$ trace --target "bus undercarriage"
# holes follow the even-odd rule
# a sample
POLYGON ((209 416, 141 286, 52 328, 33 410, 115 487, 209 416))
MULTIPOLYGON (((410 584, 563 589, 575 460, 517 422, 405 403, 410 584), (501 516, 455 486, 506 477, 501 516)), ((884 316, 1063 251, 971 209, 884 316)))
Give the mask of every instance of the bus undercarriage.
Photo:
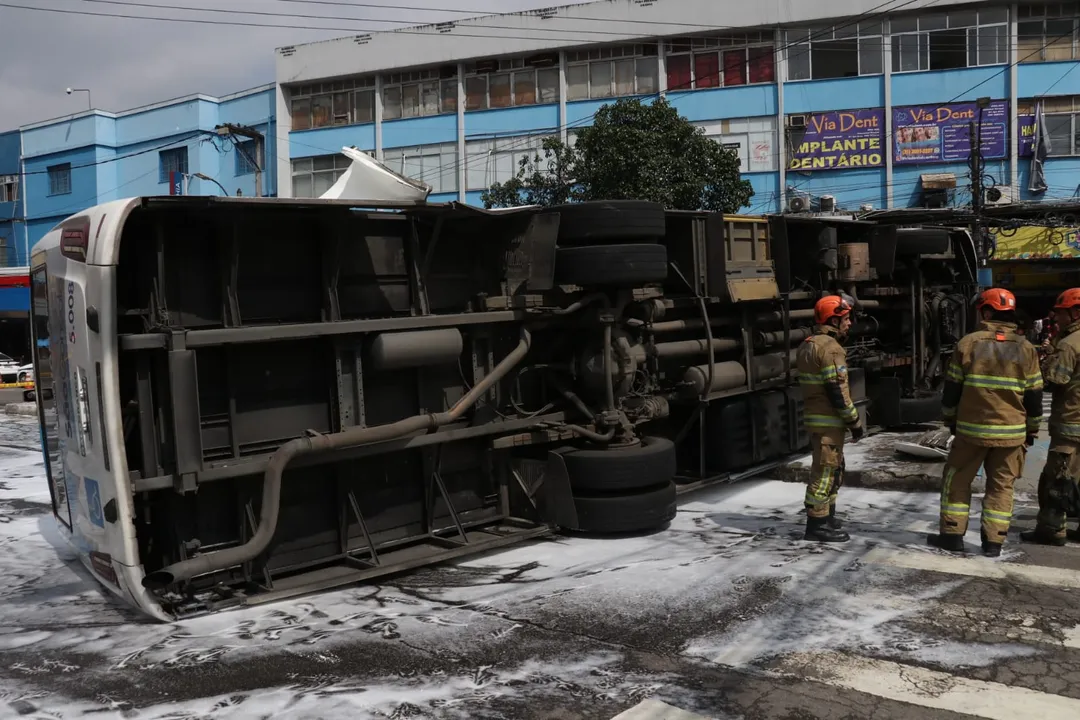
MULTIPOLYGON (((806 446, 800 395, 793 376, 793 349, 811 332, 813 303, 823 292, 845 291, 859 301, 848 351, 853 394, 866 422, 886 426, 935 420, 947 356, 966 330, 976 264, 966 233, 823 218, 755 218, 665 211, 647 202, 617 202, 488 213, 460 205, 355 209, 344 203, 218 198, 149 198, 133 202, 118 237, 113 270, 102 275, 114 283, 116 364, 116 397, 91 382, 91 403, 116 403, 122 423, 97 431, 122 433, 123 457, 111 459, 121 491, 130 495, 130 519, 104 509, 105 523, 133 525, 143 587, 169 618, 316 591, 488 550, 559 530, 611 533, 659 528, 674 516, 676 493, 759 470, 806 446)), ((90 331, 102 324, 86 307, 90 331)))

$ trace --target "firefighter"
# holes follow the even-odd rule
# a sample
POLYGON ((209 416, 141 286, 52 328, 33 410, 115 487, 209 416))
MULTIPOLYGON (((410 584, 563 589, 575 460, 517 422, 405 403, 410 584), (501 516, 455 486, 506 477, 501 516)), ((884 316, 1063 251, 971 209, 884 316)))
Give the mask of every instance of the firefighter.
POLYGON ((842 295, 832 295, 821 298, 815 305, 814 312, 816 326, 812 335, 803 341, 797 352, 797 368, 805 402, 805 424, 811 436, 812 456, 811 472, 805 499, 807 521, 804 539, 822 542, 847 542, 849 537, 836 517, 836 497, 843 480, 845 429, 850 429, 855 443, 864 435, 858 412, 850 397, 845 351, 841 343, 846 337, 852 321, 853 299, 842 295))
POLYGON ((1054 349, 1047 359, 1044 377, 1045 384, 1052 396, 1049 424, 1050 444, 1047 460, 1039 479, 1039 511, 1035 530, 1021 533, 1021 540, 1057 546, 1065 545, 1068 538, 1080 541, 1080 531, 1066 531, 1066 516, 1080 513, 1080 383, 1080 315, 1080 288, 1072 288, 1061 293, 1054 306, 1055 324, 1060 330, 1054 349))
POLYGON ((1021 475, 1027 447, 1033 444, 1042 416, 1042 380, 1036 348, 1015 331, 1016 298, 1009 290, 993 288, 983 292, 976 302, 982 327, 960 339, 948 367, 942 399, 944 419, 955 437, 946 463, 941 494, 940 533, 927 538, 930 545, 952 552, 963 552, 969 516, 972 483, 980 467, 985 468, 986 482, 981 524, 983 553, 991 557, 999 556, 1012 518, 1014 481, 1021 475))

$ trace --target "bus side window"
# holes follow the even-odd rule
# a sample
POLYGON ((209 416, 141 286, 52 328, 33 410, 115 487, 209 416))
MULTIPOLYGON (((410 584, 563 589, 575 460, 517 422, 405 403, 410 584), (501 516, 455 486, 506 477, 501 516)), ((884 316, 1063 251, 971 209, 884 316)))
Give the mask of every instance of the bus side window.
MULTIPOLYGON (((33 270, 31 279, 32 289, 32 324, 35 382, 35 390, 42 436, 44 462, 55 514, 60 521, 70 528, 71 520, 68 493, 62 459, 58 423, 55 406, 54 383, 51 360, 51 349, 54 339, 50 332, 49 286, 46 267, 42 266, 33 270)), ((65 338, 59 338, 58 342, 63 342, 65 338)))

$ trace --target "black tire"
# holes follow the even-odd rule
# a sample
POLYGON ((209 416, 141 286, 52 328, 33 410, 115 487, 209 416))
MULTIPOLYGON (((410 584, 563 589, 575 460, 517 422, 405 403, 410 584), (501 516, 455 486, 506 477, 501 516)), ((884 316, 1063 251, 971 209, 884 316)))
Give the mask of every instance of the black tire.
POLYGON ((34 390, 25 390, 23 396, 24 402, 32 402, 36 401, 36 394, 34 390))
POLYGON ((901 425, 919 425, 934 422, 942 418, 941 401, 941 395, 936 395, 931 397, 915 398, 901 398, 899 404, 901 425))
POLYGON ((554 206, 549 209, 560 214, 558 242, 644 239, 653 240, 665 235, 666 216, 663 206, 659 203, 631 200, 589 202, 554 206))
POLYGON ((578 518, 577 527, 568 529, 587 533, 608 534, 638 532, 660 528, 672 520, 677 512, 675 483, 669 482, 659 487, 632 494, 593 496, 575 496, 574 500, 578 518))
POLYGON ((572 489, 576 492, 624 492, 659 486, 672 480, 676 471, 676 454, 674 442, 666 438, 656 437, 643 437, 639 446, 619 449, 592 448, 568 451, 562 455, 572 489))
POLYGON ((899 228, 897 232, 896 254, 906 256, 928 254, 939 254, 946 253, 950 248, 949 230, 942 228, 899 228))
POLYGON ((616 244, 558 248, 556 252, 555 279, 557 283, 577 285, 586 287, 597 286, 633 287, 653 283, 662 283, 667 277, 668 271, 666 247, 658 244, 616 244))

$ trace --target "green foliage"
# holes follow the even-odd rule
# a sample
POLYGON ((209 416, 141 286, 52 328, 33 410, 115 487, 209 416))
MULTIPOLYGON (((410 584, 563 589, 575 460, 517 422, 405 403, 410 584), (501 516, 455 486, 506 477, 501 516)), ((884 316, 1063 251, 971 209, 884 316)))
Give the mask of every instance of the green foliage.
POLYGON ((595 115, 593 125, 579 130, 573 148, 554 138, 545 139, 541 151, 522 160, 516 177, 494 185, 481 195, 486 208, 532 204, 545 205, 596 200, 633 199, 655 201, 670 209, 736 212, 754 196, 749 182, 740 178, 740 162, 734 152, 705 137, 704 131, 688 122, 663 98, 651 102, 625 98, 602 107, 595 115))

